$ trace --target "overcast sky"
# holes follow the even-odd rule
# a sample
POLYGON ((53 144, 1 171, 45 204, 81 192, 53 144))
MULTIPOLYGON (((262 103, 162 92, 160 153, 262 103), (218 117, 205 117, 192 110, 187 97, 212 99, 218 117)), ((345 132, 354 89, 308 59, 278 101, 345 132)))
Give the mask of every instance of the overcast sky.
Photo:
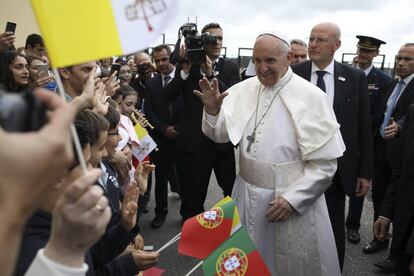
POLYGON ((320 22, 329 21, 336 22, 342 31, 342 47, 337 51, 336 59, 340 61, 342 54, 355 52, 357 40, 354 36, 358 34, 372 36, 388 42, 380 47, 381 53, 386 55, 386 67, 390 62, 393 67, 394 56, 401 45, 407 42, 414 42, 414 30, 413 21, 414 15, 413 0, 318 0, 290 0, 286 1, 268 0, 209 0, 205 1, 195 0, 180 0, 180 12, 167 28, 166 43, 175 43, 177 39, 177 29, 190 18, 190 22, 194 22, 197 15, 199 30, 206 24, 210 22, 219 22, 224 32, 224 44, 227 48, 227 57, 237 57, 238 47, 253 47, 255 38, 262 30, 275 29, 286 34, 290 38, 299 38, 307 42, 311 27, 320 22))

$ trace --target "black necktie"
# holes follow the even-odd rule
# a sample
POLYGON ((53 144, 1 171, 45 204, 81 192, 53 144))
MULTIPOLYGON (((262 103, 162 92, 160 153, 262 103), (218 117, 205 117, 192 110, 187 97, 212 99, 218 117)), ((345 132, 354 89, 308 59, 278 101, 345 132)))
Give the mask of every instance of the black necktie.
POLYGON ((163 87, 167 85, 169 82, 171 78, 170 75, 165 75, 164 78, 164 83, 163 87))
POLYGON ((316 72, 317 76, 318 74, 317 83, 316 85, 322 90, 326 93, 326 86, 323 78, 326 72, 327 71, 319 70, 317 71, 316 72))

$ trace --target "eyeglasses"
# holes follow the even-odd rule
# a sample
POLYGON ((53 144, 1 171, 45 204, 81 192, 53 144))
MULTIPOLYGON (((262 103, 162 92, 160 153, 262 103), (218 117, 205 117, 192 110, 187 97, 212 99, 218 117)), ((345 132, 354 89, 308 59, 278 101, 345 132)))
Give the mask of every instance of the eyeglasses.
POLYGON ((113 132, 108 132, 108 136, 115 136, 119 135, 119 131, 117 130, 113 132))

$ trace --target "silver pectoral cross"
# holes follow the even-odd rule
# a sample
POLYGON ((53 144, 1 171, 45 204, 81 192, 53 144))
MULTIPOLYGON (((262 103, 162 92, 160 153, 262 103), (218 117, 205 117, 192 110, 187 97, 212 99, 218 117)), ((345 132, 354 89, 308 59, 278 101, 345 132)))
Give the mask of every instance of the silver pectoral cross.
POLYGON ((250 152, 252 144, 255 142, 255 131, 253 131, 251 135, 248 135, 246 139, 248 140, 247 152, 250 152))

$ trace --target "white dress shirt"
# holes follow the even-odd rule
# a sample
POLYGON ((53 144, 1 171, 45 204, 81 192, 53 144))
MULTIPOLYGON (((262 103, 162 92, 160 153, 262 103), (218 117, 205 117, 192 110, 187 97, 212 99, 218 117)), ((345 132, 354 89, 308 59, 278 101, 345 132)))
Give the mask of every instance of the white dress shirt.
POLYGON ((331 62, 326 68, 322 69, 318 68, 312 61, 311 76, 311 81, 315 86, 317 83, 318 74, 315 72, 321 70, 326 71, 326 72, 323 78, 325 83, 326 91, 326 93, 329 97, 332 104, 333 106, 334 96, 334 60, 331 61, 331 62))

